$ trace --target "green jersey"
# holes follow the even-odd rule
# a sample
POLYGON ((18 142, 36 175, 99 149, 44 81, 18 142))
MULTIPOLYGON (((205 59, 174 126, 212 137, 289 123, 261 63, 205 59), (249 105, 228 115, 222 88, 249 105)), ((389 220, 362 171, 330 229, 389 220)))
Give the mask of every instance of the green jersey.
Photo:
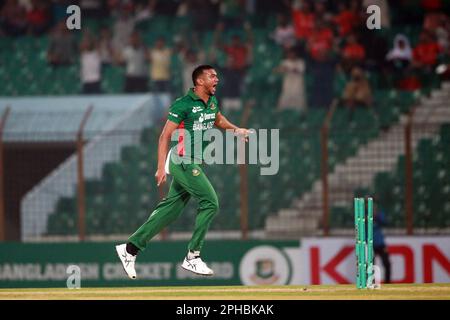
POLYGON ((202 160, 203 151, 208 143, 203 141, 203 132, 214 127, 216 116, 219 111, 217 100, 215 96, 211 96, 206 104, 203 100, 196 95, 191 88, 186 95, 177 99, 171 106, 168 113, 168 119, 173 122, 179 124, 178 129, 183 129, 186 133, 180 130, 178 138, 178 144, 172 149, 172 153, 184 158, 197 159, 202 160), (197 149, 193 148, 197 145, 197 149))

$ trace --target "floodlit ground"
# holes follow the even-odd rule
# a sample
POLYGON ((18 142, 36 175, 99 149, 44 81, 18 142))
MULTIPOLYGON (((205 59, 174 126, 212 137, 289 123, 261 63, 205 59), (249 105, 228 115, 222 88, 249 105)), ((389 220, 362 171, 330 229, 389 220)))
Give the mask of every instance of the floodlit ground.
POLYGON ((14 299, 75 300, 79 299, 108 300, 123 300, 128 299, 139 300, 143 299, 154 300, 235 300, 243 299, 248 300, 295 300, 299 299, 312 300, 346 299, 357 300, 365 300, 380 299, 385 300, 408 299, 445 299, 450 300, 450 284, 415 284, 382 285, 378 290, 357 290, 354 285, 293 286, 227 286, 215 287, 211 286, 193 287, 129 287, 68 289, 64 288, 0 289, 0 299, 14 299))

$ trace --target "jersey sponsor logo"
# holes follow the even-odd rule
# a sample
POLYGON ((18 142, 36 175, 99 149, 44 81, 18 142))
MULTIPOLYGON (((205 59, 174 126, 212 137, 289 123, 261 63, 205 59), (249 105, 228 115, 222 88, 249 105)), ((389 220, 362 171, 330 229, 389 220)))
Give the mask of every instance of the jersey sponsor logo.
POLYGON ((178 115, 172 112, 169 112, 169 115, 174 116, 172 117, 178 118, 178 115))
POLYGON ((202 123, 202 122, 206 120, 210 120, 215 119, 216 115, 217 114, 213 114, 201 113, 199 117, 198 122, 202 123))
POLYGON ((216 114, 214 113, 209 114, 207 113, 201 113, 199 116, 198 120, 194 122, 193 126, 193 130, 196 131, 205 130, 213 128, 214 124, 214 121, 210 121, 206 122, 208 120, 213 120, 216 118, 216 114))
POLYGON ((197 106, 195 106, 192 108, 192 112, 195 113, 199 112, 199 111, 203 110, 203 107, 199 106, 201 107, 197 106))

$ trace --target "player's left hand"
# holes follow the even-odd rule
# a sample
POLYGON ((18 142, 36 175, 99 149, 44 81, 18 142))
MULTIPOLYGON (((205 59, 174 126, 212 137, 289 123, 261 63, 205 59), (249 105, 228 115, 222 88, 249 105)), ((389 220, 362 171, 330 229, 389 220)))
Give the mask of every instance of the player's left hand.
POLYGON ((247 142, 248 142, 248 138, 249 134, 254 133, 254 130, 242 128, 238 128, 234 130, 234 134, 238 136, 241 136, 244 141, 247 142))

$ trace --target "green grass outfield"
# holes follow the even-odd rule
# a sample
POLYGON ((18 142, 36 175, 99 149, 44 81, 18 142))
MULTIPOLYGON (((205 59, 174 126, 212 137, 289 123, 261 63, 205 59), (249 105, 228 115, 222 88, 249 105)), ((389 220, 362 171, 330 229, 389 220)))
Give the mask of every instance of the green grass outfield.
POLYGON ((385 299, 393 300, 398 299, 445 299, 450 300, 450 283, 445 284, 410 284, 382 285, 381 289, 371 290, 357 290, 354 285, 293 286, 214 286, 180 287, 126 287, 104 288, 84 288, 78 289, 54 288, 0 289, 0 300, 7 299, 42 299, 46 300, 57 299, 66 299, 70 300, 81 299, 101 300, 128 299, 138 300, 142 299, 157 300, 193 300, 226 300, 230 299, 235 300, 243 299, 250 300, 273 300, 277 299, 288 300, 303 299, 307 300, 346 299, 358 300, 385 299))

